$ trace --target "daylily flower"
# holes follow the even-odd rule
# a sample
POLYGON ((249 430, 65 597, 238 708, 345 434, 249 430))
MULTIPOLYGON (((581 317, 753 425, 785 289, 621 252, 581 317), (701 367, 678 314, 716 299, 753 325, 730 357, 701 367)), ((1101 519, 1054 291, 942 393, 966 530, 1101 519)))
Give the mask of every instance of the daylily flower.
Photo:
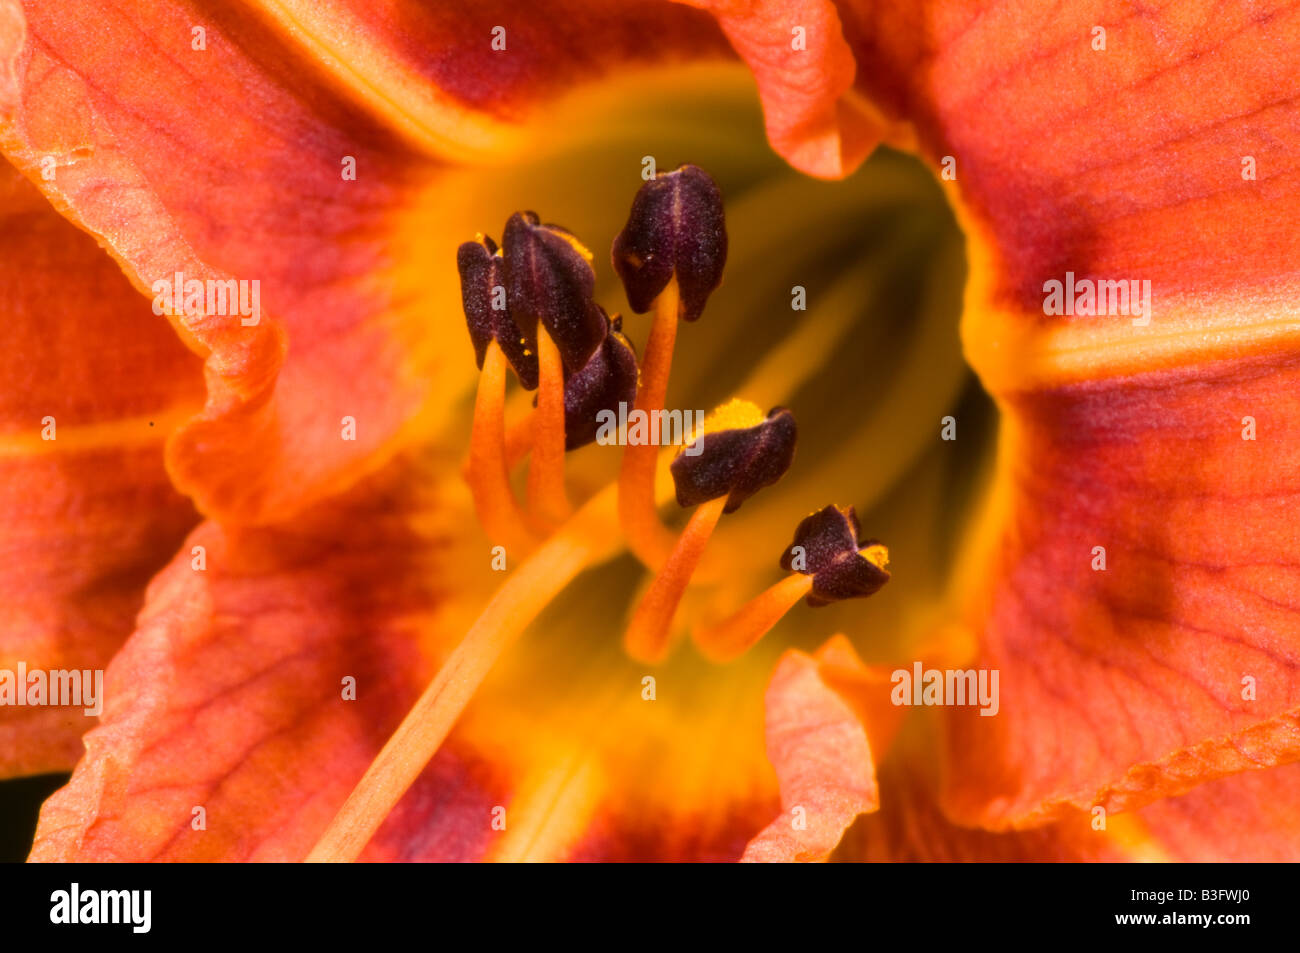
MULTIPOLYGON (((1292 513, 1300 490, 1300 180, 1290 147, 1300 130, 1300 11, 1280 3, 1141 7, 1078 0, 1055 10, 1030 1, 579 3, 188 2, 48 4, 0 0, 0 299, 4 305, 0 670, 107 669, 99 721, 73 706, 0 707, 0 772, 73 772, 42 810, 32 860, 485 859, 1300 859, 1293 805, 1300 782, 1300 536, 1292 513), (619 512, 620 449, 591 444, 561 457, 526 422, 563 418, 565 402, 513 388, 501 409, 503 454, 546 453, 574 514, 548 512, 502 552, 480 525, 463 466, 470 447, 477 365, 464 314, 456 249, 528 209, 564 224, 593 254, 593 294, 647 359, 651 324, 606 258, 646 171, 670 172, 686 162, 715 178, 726 210, 727 264, 699 319, 673 326, 672 358, 662 407, 711 409, 735 397, 798 414, 799 454, 787 475, 719 524, 674 614, 676 637, 720 624, 782 578, 794 531, 828 504, 889 545, 890 584, 869 598, 793 607, 737 659, 718 665, 680 641, 658 666, 624 652, 626 623, 679 526, 666 459, 650 486, 657 508, 632 552, 619 512), (897 704, 898 670, 999 672, 999 708, 897 704), (258 281, 257 313, 175 306, 155 314, 156 286, 228 291, 258 281), (368 771, 416 777, 394 806, 349 797, 368 771), (1091 307, 1045 308, 1050 283, 1089 290, 1091 307), (1098 287, 1112 304, 1134 283, 1147 308, 1095 314, 1098 287), (326 836, 344 804, 367 823, 326 836)), ((865 581, 884 565, 868 539, 835 549, 865 581)))

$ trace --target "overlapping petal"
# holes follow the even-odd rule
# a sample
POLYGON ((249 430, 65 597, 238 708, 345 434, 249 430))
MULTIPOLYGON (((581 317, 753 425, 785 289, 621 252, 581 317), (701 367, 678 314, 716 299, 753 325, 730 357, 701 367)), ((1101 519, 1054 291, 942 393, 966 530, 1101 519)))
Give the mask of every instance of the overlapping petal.
POLYGON ((838 178, 852 172, 870 153, 888 130, 882 118, 853 87, 856 71, 853 55, 844 38, 836 5, 829 0, 798 0, 794 2, 764 2, 760 0, 683 0, 708 10, 717 18, 734 50, 754 73, 763 107, 768 138, 773 148, 799 171, 825 178, 838 178))
POLYGON ((890 759, 879 769, 880 810, 861 819, 846 834, 831 859, 839 861, 896 862, 1291 862, 1300 850, 1300 840, 1291 808, 1298 773, 1295 764, 1265 772, 1249 772, 1206 783, 1183 795, 1166 798, 1133 813, 1111 814, 1097 810, 1064 812, 1052 822, 1032 829, 999 832, 954 824, 940 805, 938 779, 924 758, 890 759))
MULTIPOLYGON (((184 347, 91 239, 58 216, 37 190, 0 159, 0 321, 4 328, 0 359, 0 571, 0 670, 100 670, 129 634, 150 575, 165 563, 197 517, 189 503, 170 487, 163 465, 164 437, 202 404, 201 362, 184 347)), ((80 735, 95 722, 81 706, 20 707, 10 704, 0 710, 0 776, 68 769, 82 753, 80 735)))
POLYGON ((360 0, 320 3, 309 0, 260 0, 254 5, 292 42, 308 52, 338 86, 416 145, 443 157, 495 163, 528 141, 523 129, 539 106, 577 86, 619 70, 635 69, 664 61, 722 57, 727 45, 707 15, 657 0, 604 4, 583 0, 554 0, 527 7, 505 0, 453 0, 436 4, 370 3, 360 0))
MULTIPOLYGON (((1001 833, 955 825, 946 817, 936 798, 932 773, 920 759, 900 760, 880 769, 881 810, 865 817, 846 834, 832 859, 840 861, 890 862, 1046 862, 1123 861, 1138 859, 1125 836, 1093 828, 1088 814, 1076 813, 1034 830, 1001 833)), ((1144 849, 1149 849, 1145 841, 1139 842, 1144 849)))
POLYGON ((1100 807, 1059 810, 1053 820, 1031 829, 1000 832, 954 823, 941 805, 940 771, 933 755, 939 722, 933 712, 894 706, 889 666, 863 665, 846 638, 837 635, 812 656, 790 650, 780 660, 767 693, 768 751, 782 784, 783 813, 748 846, 745 859, 771 861, 829 858, 838 861, 899 862, 1290 861, 1300 849, 1300 837, 1290 811, 1300 766, 1293 764, 1267 771, 1252 771, 1205 783, 1182 795, 1162 798, 1138 811, 1117 814, 1100 807))
POLYGON ((969 357, 995 392, 1064 378, 1097 377, 1102 371, 1186 363, 1188 352, 1229 357, 1234 344, 1295 344, 1299 241, 1290 225, 1300 204, 1296 159, 1285 144, 1294 137, 1300 117, 1291 70, 1300 40, 1300 11, 1282 0, 1256 4, 1170 3, 1154 8, 1097 0, 1050 8, 1029 0, 911 1, 842 4, 845 35, 858 60, 857 84, 889 117, 912 124, 920 147, 938 166, 947 155, 976 265, 964 336, 969 357), (1151 280, 1155 312, 1150 326, 1133 328, 1127 316, 1043 318, 1043 284, 1070 269, 1080 278, 1151 280))

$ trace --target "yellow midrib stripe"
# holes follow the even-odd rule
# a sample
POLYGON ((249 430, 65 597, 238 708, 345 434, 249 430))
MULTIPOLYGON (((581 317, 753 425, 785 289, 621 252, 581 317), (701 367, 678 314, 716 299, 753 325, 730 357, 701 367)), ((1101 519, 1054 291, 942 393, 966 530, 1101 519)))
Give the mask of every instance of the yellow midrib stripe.
POLYGON ((66 452, 75 452, 120 447, 134 447, 163 442, 169 434, 200 411, 203 405, 196 404, 172 408, 151 414, 81 425, 60 423, 57 414, 51 414, 55 419, 54 439, 48 440, 41 437, 45 428, 37 417, 30 428, 0 434, 0 457, 17 457, 66 452))
POLYGON ((492 860, 499 862, 546 861, 557 859, 575 842, 585 828, 596 799, 595 772, 590 752, 575 750, 559 766, 547 766, 536 779, 526 784, 526 790, 514 799, 507 810, 506 835, 492 853, 492 860))
POLYGON ((366 76, 306 22, 311 15, 289 0, 259 0, 254 5, 276 24, 286 36, 299 44, 357 101, 418 147, 437 157, 455 161, 478 160, 507 151, 522 137, 519 128, 440 94, 436 86, 398 62, 382 56, 377 47, 361 29, 355 32, 354 39, 363 49, 363 57, 385 62, 395 76, 413 76, 430 95, 422 100, 404 94, 400 82, 389 81, 386 74, 366 76))

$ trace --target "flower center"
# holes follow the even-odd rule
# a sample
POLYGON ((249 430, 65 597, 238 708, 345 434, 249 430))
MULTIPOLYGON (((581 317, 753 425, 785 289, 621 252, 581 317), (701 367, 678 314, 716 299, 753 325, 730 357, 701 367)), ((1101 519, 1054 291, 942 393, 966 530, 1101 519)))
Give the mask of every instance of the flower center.
MULTIPOLYGON (((865 617, 861 604, 824 608, 833 629, 864 630, 893 649, 917 627, 899 623, 909 613, 933 612, 944 587, 953 526, 978 472, 957 448, 981 445, 991 415, 961 360, 955 332, 961 284, 960 241, 929 175, 904 159, 881 157, 848 182, 834 186, 802 180, 777 168, 738 168, 724 159, 728 230, 733 237, 724 284, 711 299, 708 275, 682 274, 672 253, 706 227, 684 215, 680 193, 641 216, 641 244, 614 241, 614 266, 586 281, 587 246, 562 229, 541 237, 519 266, 507 267, 511 249, 482 246, 510 275, 487 276, 487 292, 505 288, 503 306, 474 342, 482 360, 467 474, 487 536, 511 553, 515 567, 351 797, 311 859, 352 859, 443 740, 497 658, 583 571, 628 549, 655 574, 632 612, 624 643, 633 658, 662 662, 684 630, 691 632, 702 655, 718 662, 746 653, 802 599, 817 606, 876 591, 888 576, 883 546, 859 539, 853 507, 825 507, 799 525, 826 514, 818 536, 790 532, 809 509, 838 499, 858 506, 874 532, 892 541, 908 597, 865 617), (614 321, 578 321, 575 335, 543 307, 561 302, 564 314, 586 314, 585 297, 610 299, 608 280, 622 262, 627 301, 652 317, 628 319, 628 336, 644 341, 633 401, 636 411, 667 413, 722 403, 735 393, 758 403, 730 407, 700 441, 710 456, 628 440, 616 453, 606 446, 566 447, 566 434, 619 393, 614 321), (730 518, 709 542, 739 485, 770 486, 754 476, 780 453, 751 461, 753 447, 770 445, 761 408, 779 404, 800 410, 799 466, 761 501, 730 518), (680 534, 672 530, 671 500, 684 501, 681 473, 692 514, 680 534), (756 596, 755 581, 776 573, 778 561, 790 573, 756 596), (517 477, 527 469, 526 506, 518 501, 517 477), (529 274, 534 302, 528 294, 513 272, 529 274), (572 513, 568 492, 585 501, 572 513), (536 408, 526 395, 535 382, 536 408)), ((600 249, 611 224, 576 232, 600 249)), ((821 639, 805 634, 787 624, 776 644, 821 639)), ((685 155, 728 151, 715 140, 685 155)), ((545 210, 570 223, 567 210, 548 201, 545 210)))

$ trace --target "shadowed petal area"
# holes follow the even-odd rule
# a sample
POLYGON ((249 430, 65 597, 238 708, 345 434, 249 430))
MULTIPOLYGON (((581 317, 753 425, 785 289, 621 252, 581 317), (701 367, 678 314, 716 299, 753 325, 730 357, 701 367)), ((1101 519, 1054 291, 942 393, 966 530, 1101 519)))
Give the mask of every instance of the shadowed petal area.
POLYGON ((388 458, 412 430, 438 427, 443 405, 470 379, 435 331, 460 308, 454 269, 432 264, 454 261, 455 245, 484 226, 466 214, 470 199, 412 130, 468 103, 510 123, 564 86, 622 64, 633 38, 642 45, 637 63, 692 51, 722 55, 721 40, 698 12, 668 5, 662 32, 647 24, 647 3, 582 15, 524 17, 473 3, 398 9, 386 4, 311 13, 288 3, 266 5, 270 13, 156 0, 141 4, 96 0, 69 10, 5 0, 0 5, 0 149, 35 181, 46 159, 58 173, 39 185, 61 211, 100 240, 140 290, 152 296, 154 282, 174 280, 260 282, 260 315, 224 312, 177 318, 181 332, 207 359, 208 401, 202 414, 182 427, 168 446, 169 471, 205 514, 254 524, 279 519, 347 486, 388 458), (510 26, 506 52, 491 50, 491 15, 510 26), (350 52, 335 48, 355 20, 365 24, 350 52), (449 94, 436 86, 453 75, 474 83, 449 94), (554 55, 569 44, 589 51, 589 59, 554 55), (481 49, 465 41, 481 31, 481 49))
POLYGON ((721 678, 697 660, 669 674, 656 669, 653 695, 644 683, 645 670, 593 643, 585 657, 577 654, 583 635, 599 636, 618 647, 619 631, 536 632, 542 656, 521 645, 529 668, 509 664, 486 685, 456 729, 452 741, 468 754, 451 761, 443 751, 379 832, 365 857, 375 859, 609 862, 718 862, 738 860, 747 842, 778 809, 775 787, 763 752, 761 729, 762 673, 758 668, 725 672, 721 678), (536 663, 557 650, 552 634, 563 635, 578 664, 555 662, 545 670, 536 663), (454 779, 437 780, 438 764, 459 764, 454 779), (474 844, 478 853, 460 853, 457 844, 474 844), (494 828, 493 808, 503 824, 494 828))
POLYGON ((984 620, 982 650, 974 666, 1001 670, 1001 712, 992 718, 953 708, 948 746, 953 765, 945 802, 958 819, 1001 826, 1032 822, 1067 808, 1128 809, 1227 773, 1293 761, 1300 756, 1300 597, 1300 540, 1293 522, 1300 491, 1300 357, 1290 356, 1174 371, 1017 396, 1002 461, 1006 533, 986 557, 994 587, 977 600, 974 618, 984 620))
MULTIPOLYGON (((763 689, 776 655, 761 646, 753 661, 720 669, 684 652, 652 672, 623 655, 621 632, 640 577, 639 563, 623 558, 591 570, 560 596, 521 640, 501 658, 452 734, 463 770, 458 783, 441 788, 427 770, 368 848, 367 857, 418 859, 484 859, 498 861, 735 861, 746 844, 779 810, 776 782, 763 749, 763 689), (461 844, 475 845, 476 854, 457 853, 461 844)), ((432 770, 447 757, 441 751, 432 770)))
POLYGON ((1300 849, 1292 807, 1300 777, 1300 765, 1239 774, 1199 786, 1188 793, 1163 799, 1132 814, 1099 814, 1097 810, 1065 812, 1051 824, 1029 830, 998 832, 958 826, 946 817, 937 800, 934 779, 923 758, 889 760, 879 769, 880 811, 863 818, 848 831, 832 859, 840 861, 901 862, 1172 862, 1296 862, 1300 849))
MULTIPOLYGON (((167 561, 197 517, 189 503, 169 486, 162 459, 164 437, 202 404, 201 362, 179 342, 165 320, 155 314, 92 240, 58 216, 36 189, 0 159, 0 510, 5 528, 0 535, 0 670, 14 672, 20 662, 30 671, 101 669, 130 632, 149 576, 167 561)), ((94 723, 83 707, 18 707, 0 706, 0 777, 69 769, 81 753, 80 735, 94 723)))
POLYGON ((1107 832, 1093 830, 1087 813, 1074 813, 1049 826, 1027 831, 1000 833, 956 826, 941 811, 922 759, 907 761, 899 759, 883 766, 879 773, 881 810, 861 819, 845 835, 832 859, 836 861, 958 863, 985 862, 1116 862, 1137 859, 1125 824, 1114 818, 1107 832))
POLYGON ((671 59, 724 56, 728 51, 716 25, 704 14, 657 0, 626 0, 615 5, 582 0, 551 0, 526 6, 507 0, 443 0, 435 4, 411 4, 397 0, 328 2, 313 0, 259 0, 255 4, 287 36, 310 53, 337 83, 412 141, 442 156, 492 159, 490 153, 521 145, 520 125, 528 120, 536 104, 611 71, 671 59))

